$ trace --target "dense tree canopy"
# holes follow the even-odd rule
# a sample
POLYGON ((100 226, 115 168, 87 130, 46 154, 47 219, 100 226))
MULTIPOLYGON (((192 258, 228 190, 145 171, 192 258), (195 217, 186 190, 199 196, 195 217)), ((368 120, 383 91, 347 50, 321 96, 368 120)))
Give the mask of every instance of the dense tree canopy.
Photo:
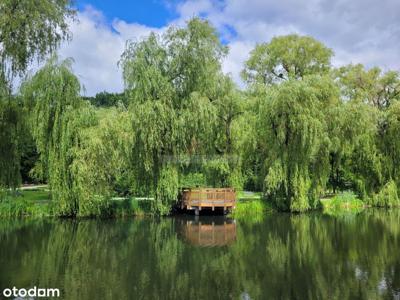
POLYGON ((306 75, 327 73, 330 68, 330 60, 333 54, 332 50, 328 48, 318 41, 311 37, 292 34, 287 36, 275 37, 268 43, 259 44, 250 52, 250 58, 246 61, 244 69, 242 73, 244 79, 250 83, 257 83, 270 84, 275 82, 279 82, 290 79, 300 79, 306 75))
POLYGON ((265 163, 267 170, 264 184, 266 192, 283 209, 289 209, 293 211, 304 211, 316 205, 310 202, 312 196, 319 192, 319 188, 324 187, 326 175, 322 172, 327 166, 318 166, 326 163, 327 148, 329 144, 327 132, 327 125, 324 112, 327 100, 325 95, 320 94, 312 80, 304 81, 290 80, 271 90, 263 97, 260 112, 260 141, 264 148, 265 163))
POLYGON ((32 61, 36 58, 38 62, 42 60, 57 48, 61 41, 69 37, 68 26, 68 19, 74 16, 74 11, 70 6, 70 0, 5 0, 0 2, 0 130, 0 190, 4 187, 16 188, 20 181, 20 164, 23 145, 26 141, 26 131, 22 129, 25 125, 24 110, 21 105, 12 95, 13 78, 17 75, 23 75, 32 61))
POLYGON ((200 154, 206 149, 214 148, 212 135, 216 121, 216 107, 212 102, 223 97, 218 89, 218 83, 224 82, 220 63, 226 48, 221 45, 214 29, 206 22, 196 18, 187 23, 187 27, 179 29, 171 28, 162 38, 153 34, 144 41, 128 43, 121 60, 126 88, 132 113, 134 139, 133 143, 132 162, 136 179, 148 193, 155 193, 157 206, 157 210, 163 211, 172 202, 176 201, 179 184, 179 177, 178 170, 186 163, 184 158, 188 154, 193 155, 200 154))
POLYGON ((3 75, 9 66, 11 74, 20 74, 25 72, 30 62, 35 58, 41 60, 57 48, 61 41, 69 37, 68 24, 68 19, 74 16, 75 12, 70 6, 70 0, 5 0, 0 2, 0 64, 3 75))
MULTIPOLYGON (((194 18, 182 27, 171 27, 161 35, 153 33, 140 41, 128 41, 120 60, 125 89, 120 95, 103 92, 93 97, 81 97, 81 84, 72 71, 70 59, 59 63, 54 56, 34 75, 26 79, 17 95, 12 95, 4 71, 0 92, 0 187, 17 187, 20 183, 20 159, 28 155, 32 156, 24 165, 24 177, 29 166, 35 165, 29 173, 50 185, 57 213, 64 216, 108 216, 114 196, 139 196, 153 198, 152 208, 155 213, 166 214, 176 202, 179 189, 186 186, 212 186, 261 191, 266 199, 282 210, 301 212, 318 207, 320 198, 328 193, 351 190, 369 204, 386 207, 399 205, 400 169, 400 98, 400 74, 395 71, 382 72, 379 68, 366 69, 363 65, 349 65, 334 69, 331 65, 332 50, 311 37, 294 35, 275 37, 269 42, 257 45, 251 53, 242 73, 249 86, 241 91, 227 74, 223 74, 221 64, 228 50, 210 23, 199 18, 194 18)), ((38 9, 48 9, 48 21, 41 27, 42 16, 26 28, 38 25, 38 35, 22 42, 22 52, 13 52, 12 40, 2 49, 2 63, 10 61, 11 73, 19 74, 34 57, 42 58, 66 36, 65 18, 74 14, 66 1, 44 1, 38 9), (35 42, 44 29, 53 29, 39 42, 35 42)), ((8 23, 4 21, 0 26, 1 35, 8 23)), ((12 1, 7 1, 5 8, 13 9, 12 1)))
POLYGON ((378 108, 383 109, 389 107, 392 102, 396 100, 400 100, 400 73, 395 71, 389 71, 383 74, 380 68, 376 67, 366 70, 363 65, 359 64, 357 65, 350 65, 342 67, 335 71, 334 74, 339 82, 344 96, 349 99, 362 101, 378 108))

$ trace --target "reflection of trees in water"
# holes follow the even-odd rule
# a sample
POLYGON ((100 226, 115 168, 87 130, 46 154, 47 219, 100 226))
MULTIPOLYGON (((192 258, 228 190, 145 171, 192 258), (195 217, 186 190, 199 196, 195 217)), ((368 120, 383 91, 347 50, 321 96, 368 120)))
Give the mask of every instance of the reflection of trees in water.
MULTIPOLYGON (((334 218, 318 214, 295 216, 280 214, 267 217, 264 222, 254 224, 238 223, 235 227, 236 241, 222 247, 200 247, 188 242, 185 227, 190 220, 177 218, 166 218, 158 220, 98 221, 48 221, 21 223, 0 222, 0 283, 1 287, 12 284, 19 287, 40 286, 60 287, 67 299, 117 298, 122 299, 136 298, 168 299, 207 298, 236 298, 247 294, 252 298, 258 299, 267 297, 285 299, 308 298, 320 299, 375 298, 390 298, 400 291, 400 211, 369 210, 359 216, 334 218)), ((191 227, 200 225, 193 218, 191 227)))

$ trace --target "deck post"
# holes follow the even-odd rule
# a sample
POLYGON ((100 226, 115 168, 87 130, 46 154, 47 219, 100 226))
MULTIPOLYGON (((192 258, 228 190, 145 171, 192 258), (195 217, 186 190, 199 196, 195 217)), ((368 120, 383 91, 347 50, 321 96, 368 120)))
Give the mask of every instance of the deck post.
POLYGON ((199 207, 196 207, 195 210, 195 215, 198 216, 199 216, 199 207))

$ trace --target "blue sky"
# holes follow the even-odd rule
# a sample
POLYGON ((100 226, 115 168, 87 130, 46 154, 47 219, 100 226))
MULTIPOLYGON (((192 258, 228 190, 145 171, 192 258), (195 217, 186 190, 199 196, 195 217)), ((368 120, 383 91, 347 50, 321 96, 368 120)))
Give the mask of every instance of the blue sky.
POLYGON ((177 17, 177 12, 173 9, 174 1, 154 0, 142 0, 140 1, 134 0, 116 1, 108 0, 75 0, 75 4, 80 11, 83 11, 88 5, 92 6, 101 11, 102 11, 108 20, 112 20, 116 18, 125 20, 127 22, 135 22, 154 27, 160 27, 164 26, 177 17))
POLYGON ((294 33, 313 36, 334 51, 335 55, 332 61, 333 67, 351 63, 362 63, 368 67, 378 66, 385 70, 391 69, 400 70, 400 19, 398 15, 400 8, 400 0, 303 0, 149 0, 145 1, 127 0, 74 0, 78 9, 78 21, 70 24, 73 40, 60 46, 60 58, 72 57, 75 61, 74 70, 85 87, 87 96, 103 91, 118 92, 123 90, 121 71, 118 67, 118 61, 124 49, 127 40, 139 40, 145 38, 152 30, 161 35, 169 26, 184 26, 186 21, 195 15, 207 18, 220 34, 220 38, 229 48, 229 53, 221 63, 223 71, 228 74, 241 86, 240 72, 251 51, 256 44, 270 41, 274 36, 294 33))

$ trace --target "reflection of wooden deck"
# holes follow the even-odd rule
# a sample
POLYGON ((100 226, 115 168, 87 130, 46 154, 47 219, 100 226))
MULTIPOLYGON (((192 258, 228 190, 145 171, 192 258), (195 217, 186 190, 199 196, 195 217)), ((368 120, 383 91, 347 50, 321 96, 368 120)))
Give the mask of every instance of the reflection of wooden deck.
POLYGON ((181 205, 181 209, 194 210, 197 215, 202 208, 207 208, 213 210, 216 208, 223 208, 224 212, 231 209, 235 208, 236 198, 236 194, 234 189, 228 188, 198 188, 194 189, 183 189, 181 195, 180 203, 181 205))
POLYGON ((191 223, 193 222, 187 222, 187 224, 183 226, 182 231, 183 235, 188 242, 193 245, 202 246, 221 246, 228 245, 232 243, 236 240, 236 222, 225 222, 222 224, 203 224, 200 222, 191 223))

